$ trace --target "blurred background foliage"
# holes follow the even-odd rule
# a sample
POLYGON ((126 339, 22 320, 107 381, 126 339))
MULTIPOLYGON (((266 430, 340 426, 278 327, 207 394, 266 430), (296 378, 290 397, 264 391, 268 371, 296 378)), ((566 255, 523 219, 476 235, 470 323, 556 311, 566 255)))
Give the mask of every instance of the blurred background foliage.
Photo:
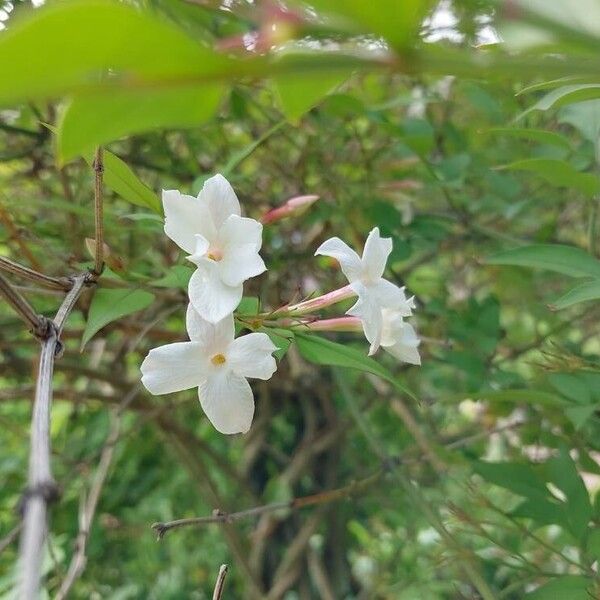
MULTIPOLYGON (((82 298, 65 331, 66 352, 56 366, 52 430, 54 473, 63 495, 52 511, 43 592, 53 598, 65 579, 79 527, 77 515, 113 436, 114 452, 89 537, 87 566, 71 590, 72 598, 209 598, 220 563, 230 564, 225 598, 488 599, 581 600, 599 596, 597 566, 600 559, 600 380, 598 231, 600 99, 599 2, 357 1, 265 2, 189 2, 166 0, 120 4, 91 0, 31 7, 27 1, 2 3, 0 41, 0 255, 59 278, 91 265, 85 239, 93 237, 91 152, 97 143, 107 144, 105 227, 110 269, 82 298), (290 344, 273 380, 253 385, 258 409, 250 434, 233 438, 217 434, 200 411, 194 391, 156 398, 137 388, 140 364, 150 347, 183 339, 187 262, 162 232, 159 190, 174 188, 194 194, 215 171, 229 177, 248 216, 256 217, 296 195, 317 193, 321 198, 304 215, 265 227, 263 253, 269 272, 246 285, 248 312, 256 311, 255 296, 266 309, 344 285, 334 262, 312 257, 320 241, 336 234, 357 248, 374 225, 395 242, 387 275, 417 296, 423 367, 405 367, 383 353, 376 358, 415 398, 370 373, 315 364, 328 361, 290 344), (244 509, 347 486, 368 477, 368 482, 334 502, 222 524, 173 531, 157 543, 152 522, 244 509)), ((14 584, 19 519, 15 509, 26 481, 30 411, 38 346, 4 303, 0 307, 0 596, 9 598, 14 584)), ((42 314, 53 315, 62 295, 19 281, 19 288, 42 314)), ((366 354, 366 344, 348 333, 328 337, 366 354)))

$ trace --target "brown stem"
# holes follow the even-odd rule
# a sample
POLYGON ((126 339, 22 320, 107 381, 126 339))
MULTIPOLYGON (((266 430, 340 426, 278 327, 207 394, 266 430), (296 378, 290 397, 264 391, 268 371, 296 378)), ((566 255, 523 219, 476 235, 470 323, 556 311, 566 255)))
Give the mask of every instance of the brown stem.
POLYGON ((10 283, 4 276, 0 275, 0 293, 12 307, 18 315, 30 328, 36 337, 43 339, 47 334, 49 330, 49 323, 45 317, 38 315, 27 301, 10 283))
POLYGON ((95 220, 95 250, 94 273, 97 277, 101 274, 104 266, 104 236, 103 213, 103 174, 104 170, 103 155, 103 150, 99 146, 96 150, 93 165, 95 176, 94 198, 95 220))
POLYGON ((73 286, 63 301, 42 342, 31 425, 31 445, 29 467, 28 486, 21 503, 23 522, 19 560, 20 570, 19 592, 18 599, 29 600, 38 596, 43 554, 47 530, 47 506, 58 498, 58 489, 51 473, 50 454, 50 414, 52 399, 52 385, 54 361, 61 348, 60 335, 66 319, 76 303, 85 286, 88 274, 74 277, 73 286))
POLYGON ((0 269, 41 285, 53 289, 67 291, 71 288, 72 284, 71 280, 65 277, 59 278, 54 278, 19 264, 5 257, 0 257, 0 269))

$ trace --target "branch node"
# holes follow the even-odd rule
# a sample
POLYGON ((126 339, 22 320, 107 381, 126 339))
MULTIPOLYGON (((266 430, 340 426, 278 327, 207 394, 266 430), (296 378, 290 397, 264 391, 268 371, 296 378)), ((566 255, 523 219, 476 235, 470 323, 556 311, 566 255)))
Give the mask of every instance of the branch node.
POLYGON ((156 532, 157 536, 157 541, 161 541, 168 530, 168 528, 164 523, 160 522, 156 522, 151 525, 151 529, 152 529, 156 532))
POLYGON ((22 517, 24 516, 26 506, 29 500, 34 497, 40 497, 49 505, 58 501, 61 495, 61 491, 55 480, 46 480, 32 487, 28 487, 24 490, 20 499, 17 505, 17 512, 22 517))
POLYGON ((31 332, 38 341, 42 342, 48 339, 53 335, 58 336, 58 331, 56 326, 52 320, 42 315, 37 316, 38 321, 35 327, 30 330, 31 332))

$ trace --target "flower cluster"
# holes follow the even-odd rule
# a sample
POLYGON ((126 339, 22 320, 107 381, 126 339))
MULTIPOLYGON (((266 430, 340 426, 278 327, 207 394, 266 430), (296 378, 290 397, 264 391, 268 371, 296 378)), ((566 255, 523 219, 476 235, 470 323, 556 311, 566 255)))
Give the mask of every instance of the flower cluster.
MULTIPOLYGON (((349 282, 348 286, 312 301, 313 308, 328 305, 334 293, 344 298, 350 291, 358 296, 357 302, 345 313, 358 319, 366 338, 370 344, 369 356, 373 354, 381 347, 403 362, 420 365, 420 356, 418 350, 420 341, 413 327, 405 319, 413 314, 415 307, 414 297, 407 298, 404 287, 399 287, 382 277, 392 248, 392 239, 382 238, 377 227, 369 233, 361 257, 343 241, 336 237, 327 240, 316 250, 315 255, 323 255, 336 259, 349 282)), ((303 305, 297 305, 296 310, 303 310, 303 305)), ((342 323, 338 318, 337 323, 339 328, 342 323)))
POLYGON ((265 271, 266 267, 259 253, 262 242, 262 226, 257 220, 241 217, 238 198, 228 181, 220 174, 206 181, 197 198, 173 190, 163 192, 163 204, 165 215, 165 233, 183 250, 189 254, 188 259, 197 266, 190 279, 188 291, 190 303, 187 310, 186 325, 190 341, 170 344, 151 350, 141 366, 142 382, 152 394, 165 394, 197 387, 202 408, 216 430, 226 434, 243 433, 249 430, 254 415, 254 399, 247 378, 269 379, 277 369, 272 353, 277 348, 265 333, 251 333, 235 339, 233 312, 242 299, 244 281, 265 271))
MULTIPOLYGON (((238 198, 228 181, 220 174, 207 180, 197 198, 172 190, 163 192, 166 235, 188 254, 187 259, 197 267, 189 280, 186 324, 189 341, 174 343, 152 349, 141 365, 142 382, 152 394, 165 394, 197 387, 202 408, 217 430, 225 434, 243 433, 249 431, 254 413, 254 398, 247 378, 270 379, 277 367, 272 354, 277 348, 266 333, 254 332, 235 338, 233 313, 243 297, 243 282, 264 272, 266 267, 259 253, 262 243, 262 224, 254 219, 242 217, 238 198)), ((381 347, 405 363, 420 364, 419 340, 413 327, 405 319, 413 314, 415 307, 414 297, 408 298, 403 287, 399 287, 382 277, 392 248, 392 239, 380 237, 379 228, 374 228, 366 240, 362 257, 336 236, 326 241, 314 253, 335 259, 348 280, 348 285, 319 297, 283 307, 257 317, 257 322, 269 325, 318 331, 362 330, 370 345, 369 356, 381 347), (319 319, 314 312, 355 296, 357 300, 343 318, 319 319)), ((300 214, 316 201, 317 196, 300 196, 265 214, 261 221, 267 224, 300 214)))

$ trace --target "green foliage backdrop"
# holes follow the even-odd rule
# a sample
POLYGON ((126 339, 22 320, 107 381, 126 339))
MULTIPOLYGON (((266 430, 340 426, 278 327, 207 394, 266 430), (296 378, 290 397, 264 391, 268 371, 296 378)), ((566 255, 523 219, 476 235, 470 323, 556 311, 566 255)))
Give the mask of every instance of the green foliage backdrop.
MULTIPOLYGON (((64 354, 56 363, 51 428, 53 473, 62 495, 51 511, 43 564, 42 597, 61 597, 91 489, 99 489, 82 567, 69 590, 70 598, 210 598, 220 563, 229 564, 224 598, 314 598, 586 600, 600 595, 600 460, 599 221, 600 181, 600 2, 392 1, 220 2, 69 0, 33 8, 22 2, 0 3, 0 256, 60 280, 94 266, 94 148, 104 145, 104 232, 106 268, 96 283, 85 289, 63 332, 64 354), (312 255, 322 240, 337 235, 358 249, 375 226, 395 243, 385 276, 416 296, 422 367, 401 364, 386 353, 367 359, 367 343, 352 333, 313 335, 273 329, 279 369, 270 381, 253 383, 257 412, 249 434, 229 438, 216 432, 202 413, 194 390, 155 398, 139 386, 139 366, 151 347, 186 339, 184 320, 190 265, 164 233, 160 190, 173 188, 195 196, 209 176, 219 171, 232 182, 246 215, 255 218, 295 196, 315 193, 321 198, 303 214, 265 226, 262 253, 270 271, 246 284, 238 327, 253 329, 257 314, 346 284, 333 260, 312 255), (157 542, 151 523, 239 511, 287 501, 287 508, 224 522, 174 529, 157 542)), ((16 597, 20 499, 27 480, 30 417, 39 345, 7 304, 0 305, 0 597, 16 597)), ((11 275, 6 275, 40 314, 52 317, 65 292, 11 275)))

